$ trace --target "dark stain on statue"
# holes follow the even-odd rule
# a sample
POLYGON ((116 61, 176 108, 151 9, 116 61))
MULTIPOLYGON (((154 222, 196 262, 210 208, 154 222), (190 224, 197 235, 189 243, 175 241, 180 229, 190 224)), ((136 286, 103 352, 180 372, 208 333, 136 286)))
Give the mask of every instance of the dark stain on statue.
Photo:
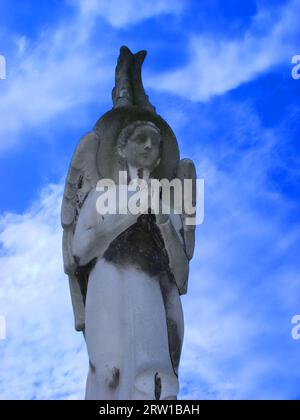
POLYGON ((113 390, 116 389, 119 384, 120 378, 120 369, 118 368, 113 368, 112 370, 112 374, 111 378, 107 383, 108 387, 113 390))
POLYGON ((174 372, 178 378, 178 369, 180 360, 181 350, 181 346, 182 344, 178 330, 176 322, 175 322, 169 317, 167 317, 168 333, 169 345, 169 349, 174 372))
POLYGON ((169 266, 168 256, 163 252, 164 248, 164 243, 155 221, 155 215, 149 213, 139 216, 136 223, 129 228, 114 239, 104 253, 103 256, 106 261, 111 262, 121 268, 125 268, 132 265, 153 277, 163 273, 168 272, 169 266))
POLYGON ((161 379, 159 376, 158 372, 156 372, 154 378, 154 390, 155 398, 156 400, 160 400, 162 388, 161 379))

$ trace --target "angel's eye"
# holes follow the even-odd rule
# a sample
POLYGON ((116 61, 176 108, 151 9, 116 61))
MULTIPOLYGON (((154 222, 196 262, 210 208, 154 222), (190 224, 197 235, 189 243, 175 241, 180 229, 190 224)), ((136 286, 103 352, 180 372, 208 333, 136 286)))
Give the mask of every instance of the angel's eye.
POLYGON ((154 145, 155 146, 159 146, 160 142, 160 139, 155 137, 152 139, 153 146, 154 145))

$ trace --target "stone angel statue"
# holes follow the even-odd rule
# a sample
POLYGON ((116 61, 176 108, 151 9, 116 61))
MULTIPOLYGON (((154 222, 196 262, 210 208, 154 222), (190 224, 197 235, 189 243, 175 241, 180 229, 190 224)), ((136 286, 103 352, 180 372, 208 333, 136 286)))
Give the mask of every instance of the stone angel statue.
POLYGON ((144 91, 141 74, 141 67, 146 55, 145 50, 134 54, 126 47, 121 47, 116 72, 116 83, 112 92, 113 108, 99 119, 93 130, 82 138, 73 156, 66 181, 62 205, 63 247, 64 270, 69 280, 76 330, 84 333, 89 359, 89 370, 86 387, 86 399, 128 400, 149 399, 176 399, 179 391, 178 371, 183 340, 184 325, 180 295, 187 293, 189 264, 194 252, 195 228, 186 223, 186 214, 152 214, 151 209, 141 214, 99 214, 97 207, 98 197, 97 184, 100 179, 109 179, 118 184, 120 171, 127 171, 126 183, 135 178, 144 179, 148 184, 150 180, 197 179, 193 162, 187 159, 180 160, 176 138, 170 127, 156 112, 144 91))

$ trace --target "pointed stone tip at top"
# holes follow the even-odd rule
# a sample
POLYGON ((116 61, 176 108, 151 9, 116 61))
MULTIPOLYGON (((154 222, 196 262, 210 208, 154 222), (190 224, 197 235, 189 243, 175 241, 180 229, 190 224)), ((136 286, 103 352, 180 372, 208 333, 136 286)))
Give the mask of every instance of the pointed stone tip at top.
POLYGON ((142 55, 147 55, 147 51, 145 50, 141 50, 137 52, 137 54, 142 55))
POLYGON ((135 53, 132 53, 130 49, 125 45, 120 46, 120 54, 118 58, 115 73, 115 86, 112 90, 113 107, 116 108, 123 106, 135 106, 151 110, 152 112, 156 112, 154 108, 149 101, 149 99, 144 90, 142 79, 142 65, 147 54, 147 50, 142 50, 135 53))
POLYGON ((140 51, 135 54, 134 55, 139 58, 143 60, 144 60, 147 55, 147 51, 146 50, 142 50, 140 51))
POLYGON ((123 44, 120 48, 120 53, 124 52, 128 52, 132 54, 132 53, 128 47, 124 45, 123 44))

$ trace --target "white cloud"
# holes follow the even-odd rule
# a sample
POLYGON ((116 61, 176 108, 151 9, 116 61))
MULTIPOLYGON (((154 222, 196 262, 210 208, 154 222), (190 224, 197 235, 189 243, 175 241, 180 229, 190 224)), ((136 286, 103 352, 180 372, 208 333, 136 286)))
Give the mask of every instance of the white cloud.
POLYGON ((103 47, 94 51, 88 41, 93 22, 85 20, 84 16, 78 15, 73 20, 63 22, 55 28, 45 30, 40 35, 38 41, 34 42, 22 36, 16 38, 16 46, 15 57, 12 56, 7 65, 7 80, 1 84, 0 99, 0 152, 17 144, 20 140, 20 133, 30 128, 42 127, 46 123, 74 110, 81 105, 86 104, 97 95, 99 105, 107 100, 107 92, 108 84, 112 86, 113 68, 111 61, 103 47))
MULTIPOLYGON (((185 337, 181 371, 181 398, 204 399, 259 398, 292 398, 295 392, 295 382, 299 374, 296 362, 299 345, 290 338, 290 320, 300 292, 298 261, 285 261, 287 256, 300 240, 300 230, 291 230, 282 225, 282 221, 288 213, 289 205, 280 195, 270 191, 266 182, 266 172, 274 162, 273 151, 281 140, 275 133, 263 129, 258 118, 251 114, 248 106, 234 108, 232 104, 225 109, 230 109, 232 132, 236 132, 241 146, 248 142, 254 143, 251 149, 243 147, 239 150, 235 139, 223 146, 218 145, 218 152, 198 142, 191 145, 190 155, 196 159, 199 174, 206 179, 206 217, 204 225, 199 227, 196 254, 193 261, 188 295, 183 298, 185 318, 185 337), (233 156, 226 170, 221 164, 228 156, 233 156), (286 361, 282 367, 282 356, 286 361), (281 257, 284 261, 279 265, 281 257)), ((2 217, 0 239, 2 243, 0 262, 1 283, 0 296, 0 314, 7 317, 7 341, 0 341, 1 353, 0 398, 35 398, 46 399, 83 398, 87 363, 86 351, 81 335, 74 331, 67 279, 62 270, 61 243, 61 229, 59 223, 59 212, 62 186, 49 186, 42 194, 40 199, 24 215, 8 214, 2 217)))
POLYGON ((62 187, 52 185, 44 190, 39 201, 26 213, 21 215, 9 214, 1 217, 0 224, 0 239, 1 243, 0 270, 0 314, 6 317, 6 340, 0 342, 0 399, 82 399, 84 394, 85 379, 88 367, 88 363, 81 334, 76 333, 73 327, 73 317, 67 279, 63 272, 61 250, 61 229, 59 223, 59 216, 62 187))
MULTIPOLYGON (((277 263, 279 258, 285 258, 299 241, 299 230, 289 231, 282 225, 290 205, 266 185, 266 172, 273 162, 273 151, 280 140, 272 131, 264 130, 256 116, 247 109, 241 110, 227 104, 224 108, 231 118, 227 124, 238 137, 210 149, 197 138, 186 152, 197 160, 198 174, 206 178, 206 221, 198 230, 197 252, 192 264, 189 294, 183 298, 185 308, 186 332, 181 372, 182 396, 186 398, 290 397, 295 392, 294 381, 299 374, 296 356, 299 344, 290 342, 290 321, 299 291, 299 270, 295 262, 277 263), (226 171, 222 165, 229 156, 233 156, 226 171), (251 141, 240 154, 235 149, 251 141), (266 340, 269 345, 261 349, 266 340), (267 204, 268 210, 260 211, 267 204), (274 378, 272 384, 265 383, 274 378)), ((7 341, 0 341, 0 398, 83 398, 87 359, 82 336, 74 331, 67 279, 62 270, 61 233, 59 214, 62 186, 49 186, 34 206, 25 213, 2 215, 0 222, 0 285, 0 314, 7 318, 7 341)), ((102 49, 98 54, 88 48, 87 40, 93 23, 87 10, 72 23, 44 33, 38 46, 31 46, 29 40, 18 42, 18 54, 22 59, 19 66, 10 71, 11 84, 5 85, 0 104, 0 137, 5 139, 1 147, 26 127, 40 125, 94 97, 96 88, 107 86, 105 65, 112 66, 107 73, 112 74, 115 61, 111 65, 102 49)), ((180 83, 175 79, 160 79, 164 88, 177 93, 189 98, 202 99, 224 92, 248 80, 282 60, 292 44, 296 5, 286 9, 278 23, 262 36, 250 31, 243 40, 230 42, 210 40, 212 50, 202 44, 207 40, 197 39, 197 60, 202 50, 207 62, 207 67, 191 64, 179 74, 180 83), (214 72, 219 57, 223 63, 224 75, 214 84, 214 72), (200 81, 197 89, 187 80, 200 81), (285 40, 287 51, 282 51, 285 40)), ((110 23, 116 27, 132 23, 126 10, 123 16, 110 23)), ((202 136, 201 124, 214 124, 216 120, 202 121, 199 115, 197 129, 202 136)), ((108 2, 100 14, 109 21, 110 15, 108 2)), ((181 125, 189 121, 183 109, 181 125)), ((260 25, 264 26, 264 18, 260 17, 260 25)), ((98 103, 102 93, 97 90, 98 103)))
POLYGON ((206 101, 216 95, 220 95, 226 92, 254 79, 264 72, 282 63, 289 65, 292 57, 297 51, 300 32, 298 22, 298 17, 300 13, 300 0, 292 0, 281 11, 280 17, 273 17, 273 11, 269 8, 260 10, 248 31, 239 39, 229 40, 211 36, 191 35, 189 43, 189 62, 182 68, 149 78, 148 83, 152 88, 173 93, 194 101, 206 101))
POLYGON ((120 44, 112 38, 95 44, 91 40, 98 16, 102 16, 114 27, 119 27, 166 13, 179 13, 182 8, 182 2, 176 0, 171 3, 165 0, 158 0, 147 2, 137 0, 123 1, 85 1, 70 1, 74 8, 74 16, 64 19, 52 27, 44 29, 36 41, 31 40, 23 35, 5 34, 15 40, 15 53, 11 55, 10 59, 7 65, 7 81, 1 82, 0 99, 0 153, 20 143, 20 134, 25 130, 35 128, 42 128, 44 124, 71 113, 79 107, 96 99, 99 106, 103 104, 110 104, 110 96, 106 93, 111 91, 114 83, 114 71, 120 44))
POLYGON ((163 14, 179 14, 184 6, 183 2, 178 0, 174 0, 171 2, 168 0, 154 0, 150 1, 140 0, 129 0, 125 1, 121 0, 76 0, 80 7, 83 15, 94 16, 100 16, 105 19, 108 23, 114 27, 119 28, 134 24, 148 18, 154 17, 163 14))
MULTIPOLYGON (((300 309, 298 297, 300 292, 300 267, 296 251, 299 247, 300 239, 299 223, 296 227, 283 222, 288 218, 293 203, 278 192, 268 178, 268 171, 274 167, 278 145, 283 141, 276 130, 265 130, 249 106, 226 104, 219 124, 226 124, 232 137, 228 139, 224 132, 224 140, 214 145, 204 141, 190 144, 189 153, 197 160, 198 174, 206 179, 206 217, 203 225, 198 228, 196 254, 193 261, 188 294, 184 299, 185 326, 186 330, 182 365, 181 369, 182 397, 194 399, 288 399, 297 397, 297 383, 300 373, 297 360, 300 345, 291 339, 291 317, 300 309)), ((221 116, 213 116, 208 122, 221 116)))

